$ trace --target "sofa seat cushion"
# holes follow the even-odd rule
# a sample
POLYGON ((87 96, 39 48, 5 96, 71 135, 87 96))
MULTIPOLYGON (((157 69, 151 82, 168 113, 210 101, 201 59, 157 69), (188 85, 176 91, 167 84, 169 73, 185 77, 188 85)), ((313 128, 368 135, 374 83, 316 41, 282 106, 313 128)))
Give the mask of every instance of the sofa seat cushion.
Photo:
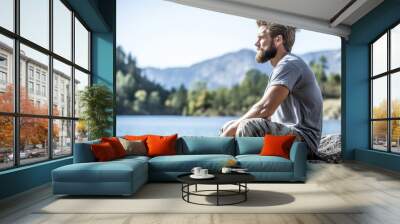
POLYGON ((140 161, 146 162, 151 158, 147 156, 146 156, 131 155, 124 157, 113 161, 113 162, 120 161, 126 161, 128 162, 137 160, 140 161))
POLYGON ((139 159, 120 159, 122 160, 117 160, 105 162, 100 162, 80 163, 72 164, 57 168, 52 173, 53 177, 53 181, 62 182, 131 182, 133 176, 136 176, 143 172, 143 175, 147 176, 147 162, 139 159))
POLYGON ((293 163, 289 160, 282 157, 274 156, 264 156, 249 154, 251 155, 240 155, 236 156, 237 161, 238 159, 239 165, 243 168, 247 168, 249 172, 292 172, 293 170, 293 163))
POLYGON ((153 172, 155 171, 172 172, 170 171, 177 172, 190 172, 193 167, 200 167, 208 169, 213 172, 219 171, 227 162, 227 161, 231 159, 236 159, 232 155, 212 154, 204 154, 202 155, 183 155, 165 156, 161 156, 155 157, 149 160, 149 170, 153 172))

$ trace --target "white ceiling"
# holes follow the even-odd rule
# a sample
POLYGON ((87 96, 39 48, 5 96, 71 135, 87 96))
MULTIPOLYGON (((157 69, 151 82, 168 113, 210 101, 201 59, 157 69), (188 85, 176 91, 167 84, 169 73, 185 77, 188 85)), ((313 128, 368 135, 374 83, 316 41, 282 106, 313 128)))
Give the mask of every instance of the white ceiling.
POLYGON ((359 19, 381 3, 384 0, 167 0, 169 1, 200 8, 245 17, 255 19, 261 19, 287 25, 295 26, 297 28, 310 30, 345 37, 349 35, 351 31, 350 27, 359 19))

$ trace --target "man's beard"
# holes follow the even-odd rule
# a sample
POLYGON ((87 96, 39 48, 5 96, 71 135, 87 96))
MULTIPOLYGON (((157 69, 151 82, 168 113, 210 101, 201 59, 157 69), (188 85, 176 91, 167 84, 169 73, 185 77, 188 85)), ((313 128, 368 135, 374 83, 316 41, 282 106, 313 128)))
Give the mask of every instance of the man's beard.
POLYGON ((268 50, 265 51, 260 49, 260 50, 257 51, 256 57, 256 61, 259 63, 264 63, 268 61, 276 56, 277 50, 274 44, 271 43, 271 44, 268 49, 268 50))

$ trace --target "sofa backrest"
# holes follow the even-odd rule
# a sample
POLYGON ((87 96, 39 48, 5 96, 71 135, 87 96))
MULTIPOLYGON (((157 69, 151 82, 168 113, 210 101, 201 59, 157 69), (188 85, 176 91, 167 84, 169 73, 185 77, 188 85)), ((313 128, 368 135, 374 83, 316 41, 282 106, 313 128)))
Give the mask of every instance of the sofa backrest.
POLYGON ((264 138, 262 137, 237 137, 235 138, 236 142, 236 155, 251 154, 258 154, 260 153, 263 146, 264 140, 264 138))
POLYGON ((187 154, 191 155, 200 154, 220 154, 235 155, 235 142, 233 137, 217 137, 195 136, 183 136, 178 138, 177 145, 177 154, 187 154))
MULTIPOLYGON (((218 137, 196 136, 183 136, 178 138, 176 148, 177 146, 177 154, 186 154, 190 155, 203 154, 221 154, 232 155, 255 154, 259 154, 263 146, 263 137, 218 137)), ((96 161, 91 149, 90 145, 100 143, 100 140, 95 140, 79 143, 75 143, 74 153, 73 158, 74 163, 92 162, 96 161)))
POLYGON ((77 163, 94 162, 96 161, 94 155, 91 150, 91 144, 96 144, 100 143, 100 140, 95 140, 91 141, 88 141, 79 143, 75 143, 74 148, 73 159, 73 163, 77 163))

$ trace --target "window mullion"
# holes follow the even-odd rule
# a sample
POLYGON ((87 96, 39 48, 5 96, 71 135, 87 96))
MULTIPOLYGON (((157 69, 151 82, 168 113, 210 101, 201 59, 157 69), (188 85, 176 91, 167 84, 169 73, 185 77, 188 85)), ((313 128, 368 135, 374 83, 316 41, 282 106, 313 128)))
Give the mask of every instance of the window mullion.
MULTIPOLYGON (((71 51, 71 56, 73 66, 71 68, 71 85, 72 97, 71 114, 72 112, 71 117, 75 118, 75 23, 74 19, 75 17, 75 13, 73 10, 71 16, 72 29, 71 36, 72 34, 71 43, 72 48, 71 51)), ((73 120, 71 126, 72 124, 71 139, 71 145, 72 155, 74 154, 75 136, 75 130, 76 122, 77 121, 73 120)))
MULTIPOLYGON (((20 69, 20 52, 19 39, 15 37, 14 42, 14 70, 14 112, 18 114, 20 110, 19 104, 20 96, 20 81, 19 77, 20 69)), ((19 146, 20 126, 20 121, 19 117, 14 116, 14 127, 13 131, 14 131, 13 137, 14 141, 14 166, 19 166, 20 162, 19 146)), ((20 31, 19 26, 19 9, 20 1, 18 0, 14 0, 14 30, 18 36, 20 31)))
MULTIPOLYGON (((391 75, 390 72, 387 76, 387 95, 388 101, 387 106, 388 114, 388 118, 390 118, 392 117, 391 112, 391 75)), ((391 70, 390 69, 390 29, 387 33, 387 71, 391 70)), ((391 137, 391 126, 392 121, 390 120, 386 123, 388 123, 387 129, 388 139, 387 137, 388 143, 388 152, 391 152, 391 146, 392 142, 391 137)))
MULTIPOLYGON (((53 159, 53 121, 52 117, 53 115, 53 80, 52 81, 53 73, 53 59, 52 55, 49 55, 49 60, 48 81, 49 84, 48 87, 49 108, 48 112, 50 117, 48 120, 48 145, 49 159, 53 159)), ((49 48, 50 52, 53 52, 53 0, 49 0, 49 48)))
POLYGON ((369 59, 370 65, 369 67, 370 69, 369 73, 370 87, 369 95, 370 93, 369 102, 369 106, 370 114, 369 112, 370 121, 369 126, 370 124, 369 133, 370 131, 369 137, 370 135, 370 149, 373 149, 373 136, 373 120, 372 122, 373 116, 373 81, 372 77, 373 67, 373 48, 371 44, 369 48, 370 50, 370 55, 369 59))

